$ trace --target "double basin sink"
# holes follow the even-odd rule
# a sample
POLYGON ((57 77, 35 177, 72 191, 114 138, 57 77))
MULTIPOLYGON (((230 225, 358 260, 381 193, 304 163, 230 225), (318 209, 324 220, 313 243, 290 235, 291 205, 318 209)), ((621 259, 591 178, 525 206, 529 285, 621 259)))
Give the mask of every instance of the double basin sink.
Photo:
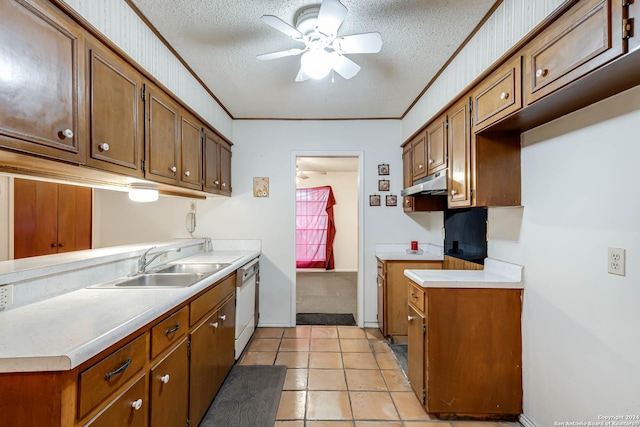
POLYGON ((212 275, 232 264, 228 263, 176 263, 159 267, 153 270, 102 284, 91 286, 93 288, 179 288, 191 286, 208 276, 212 275))

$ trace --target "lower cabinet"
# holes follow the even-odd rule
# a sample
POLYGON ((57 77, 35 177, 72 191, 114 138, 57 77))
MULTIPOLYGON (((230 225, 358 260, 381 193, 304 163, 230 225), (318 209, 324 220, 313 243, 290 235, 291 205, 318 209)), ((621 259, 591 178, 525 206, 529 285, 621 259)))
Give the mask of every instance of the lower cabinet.
POLYGON ((107 408, 91 421, 86 424, 87 427, 144 427, 148 425, 147 417, 148 411, 146 407, 147 385, 147 378, 143 375, 132 385, 124 390, 107 408))
POLYGON ((159 361, 150 371, 150 425, 156 427, 183 427, 187 425, 189 400, 189 367, 188 340, 185 338, 166 356, 159 361))
POLYGON ((408 303, 408 377, 415 393, 427 411, 440 418, 468 417, 482 419, 515 417, 522 412, 521 329, 521 289, 480 289, 424 288, 408 280, 408 292, 417 296, 408 303))

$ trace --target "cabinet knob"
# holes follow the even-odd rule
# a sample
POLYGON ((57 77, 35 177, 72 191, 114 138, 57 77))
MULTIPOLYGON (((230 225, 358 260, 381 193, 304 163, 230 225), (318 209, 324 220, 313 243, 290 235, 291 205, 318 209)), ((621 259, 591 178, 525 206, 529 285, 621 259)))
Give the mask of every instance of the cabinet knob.
POLYGON ((417 298, 417 295, 415 293, 411 292, 410 296, 415 299, 417 298))
POLYGON ((141 409, 143 401, 141 400, 143 399, 138 399, 134 401, 133 401, 131 405, 133 409, 137 411, 137 410, 141 409))
POLYGON ((217 186, 219 185, 219 181, 217 180, 213 182, 215 183, 214 184, 217 186))
POLYGON ((413 316, 408 316, 408 321, 411 321, 415 318, 413 316))
POLYGON ((57 247, 57 243, 53 242, 50 246, 53 248, 57 247))
POLYGON ((226 183, 223 182, 222 185, 223 188, 226 188, 226 183))
POLYGON ((408 198, 406 201, 405 199, 405 204, 408 205, 410 204, 410 200, 408 198))
POLYGON ((223 315, 219 316, 219 319, 223 321, 226 320, 226 315, 223 315))
POLYGON ((177 167, 176 166, 172 166, 170 169, 174 174, 177 170, 177 167))
POLYGON ((428 162, 430 164, 434 163, 433 162, 433 159, 429 159, 428 162))
POLYGON ((188 177, 190 176, 190 171, 186 170, 188 171, 185 171, 184 175, 188 177))
POLYGON ((457 191, 455 190, 451 190, 451 195, 456 195, 457 193, 457 191))
POLYGON ((219 326, 218 322, 214 322, 209 325, 212 326, 214 328, 218 328, 218 324, 219 326))
POLYGON ((101 150, 99 151, 109 151, 110 147, 108 143, 104 142, 106 143, 102 143, 97 147, 101 150))
POLYGON ((535 76, 539 78, 541 77, 545 77, 548 73, 548 70, 546 69, 537 69, 535 76))
POLYGON ((380 283, 379 282, 378 287, 382 287, 382 284, 380 283))
POLYGON ((419 166, 419 169, 423 169, 424 167, 424 165, 423 164, 419 164, 418 168, 419 166))
POLYGON ((160 381, 165 384, 167 384, 168 383, 170 379, 170 375, 168 374, 166 374, 160 378, 160 381))
POLYGON ((500 95, 500 99, 505 100, 507 100, 509 97, 509 93, 506 92, 502 92, 500 95))
POLYGON ((74 134, 72 130, 70 129, 65 129, 63 130, 58 132, 58 137, 61 139, 73 138, 74 134))

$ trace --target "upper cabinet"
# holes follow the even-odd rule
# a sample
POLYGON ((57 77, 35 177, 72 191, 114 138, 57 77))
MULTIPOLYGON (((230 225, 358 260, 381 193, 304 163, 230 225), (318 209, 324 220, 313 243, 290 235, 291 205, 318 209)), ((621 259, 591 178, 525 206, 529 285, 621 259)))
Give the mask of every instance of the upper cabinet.
POLYGON ((442 115, 431 123, 426 130, 426 138, 427 144, 426 155, 427 175, 430 175, 447 167, 447 122, 448 120, 446 115, 442 115))
POLYGON ((623 19, 622 4, 621 0, 586 0, 579 2, 528 44, 525 49, 524 61, 525 103, 530 104, 561 88, 624 53, 626 49, 626 44, 623 38, 623 19))
POLYGON ((208 192, 225 195, 231 195, 231 145, 211 130, 205 128, 204 135, 204 180, 203 189, 208 192))
POLYGON ((0 28, 0 57, 3 63, 2 77, 0 81, 0 146, 16 150, 82 164, 85 160, 85 151, 82 142, 82 118, 79 110, 80 98, 78 85, 84 78, 82 62, 83 36, 79 27, 59 12, 31 1, 0 0, 0 8, 2 12, 2 24, 0 28))
POLYGON ((448 180, 448 205, 450 208, 459 207, 467 207, 471 205, 471 157, 469 103, 467 99, 463 97, 456 105, 452 106, 448 112, 449 120, 448 139, 450 158, 449 157, 448 180))
POLYGON ((203 128, 201 122, 192 115, 183 109, 181 109, 180 122, 180 166, 179 177, 181 186, 202 190, 202 168, 203 146, 202 142, 203 138, 203 128))
POLYGON ((423 178, 427 176, 427 168, 425 160, 427 151, 426 140, 426 131, 422 131, 410 142, 412 157, 412 171, 413 181, 423 178))
POLYGON ((145 115, 146 126, 145 145, 145 177, 154 181, 172 184, 176 184, 178 180, 179 152, 179 106, 171 98, 158 88, 149 84, 145 84, 145 98, 146 102, 145 115))
POLYGON ((496 122, 517 111, 522 107, 521 72, 521 57, 517 56, 490 75, 474 88, 472 94, 473 130, 478 131, 496 122))
POLYGON ((89 145, 87 165, 101 169, 141 178, 143 174, 141 162, 144 151, 144 105, 142 99, 143 80, 141 75, 133 68, 96 41, 87 41, 87 77, 86 88, 89 123, 89 145))

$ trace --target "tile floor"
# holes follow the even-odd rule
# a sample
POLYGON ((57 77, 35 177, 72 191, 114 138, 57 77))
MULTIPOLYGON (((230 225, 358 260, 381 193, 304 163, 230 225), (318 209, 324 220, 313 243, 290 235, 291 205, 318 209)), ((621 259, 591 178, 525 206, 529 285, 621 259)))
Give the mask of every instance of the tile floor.
POLYGON ((294 328, 258 328, 240 363, 244 365, 286 365, 288 368, 274 427, 517 427, 518 423, 504 422, 440 421, 429 416, 419 403, 388 345, 377 329, 364 329, 344 326, 299 326, 294 328))

